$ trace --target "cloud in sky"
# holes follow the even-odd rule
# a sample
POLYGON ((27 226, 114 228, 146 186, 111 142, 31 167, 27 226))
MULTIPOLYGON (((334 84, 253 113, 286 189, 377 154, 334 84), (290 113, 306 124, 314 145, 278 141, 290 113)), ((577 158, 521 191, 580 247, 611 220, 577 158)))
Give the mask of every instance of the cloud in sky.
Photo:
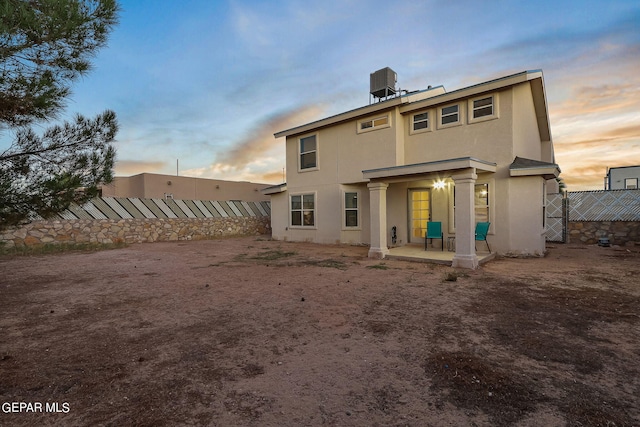
POLYGON ((95 58, 93 71, 75 86, 67 111, 93 115, 107 108, 116 110, 120 124, 118 143, 118 175, 146 172, 175 173, 175 161, 179 158, 181 174, 223 179, 248 179, 278 184, 284 164, 284 139, 275 140, 274 132, 366 105, 369 100, 369 73, 387 66, 397 71, 401 89, 415 90, 442 84, 449 91, 525 70, 543 68, 556 155, 570 189, 602 188, 601 169, 630 163, 640 164, 637 128, 640 123, 640 4, 635 0, 584 0, 521 2, 436 1, 328 0, 322 2, 226 0, 186 0, 181 2, 156 0, 120 0, 122 11, 120 22, 109 39, 109 45, 95 58))
POLYGON ((232 148, 216 154, 216 160, 207 167, 184 171, 201 177, 219 176, 224 175, 226 179, 271 182, 281 180, 284 163, 284 146, 283 141, 274 139, 274 133, 293 127, 299 124, 316 120, 324 113, 321 106, 313 104, 299 107, 289 111, 281 112, 258 123, 241 138, 232 144, 232 148))
POLYGON ((167 164, 163 162, 143 161, 137 161, 124 160, 120 161, 116 161, 115 169, 115 173, 119 176, 126 176, 138 174, 143 172, 147 172, 151 173, 163 171, 167 166, 167 164))

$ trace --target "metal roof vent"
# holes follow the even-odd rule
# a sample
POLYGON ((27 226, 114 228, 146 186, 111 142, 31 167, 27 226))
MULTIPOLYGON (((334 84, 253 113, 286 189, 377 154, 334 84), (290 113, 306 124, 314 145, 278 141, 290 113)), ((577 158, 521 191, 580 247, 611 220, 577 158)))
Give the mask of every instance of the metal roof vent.
POLYGON ((370 74, 370 94, 377 98, 386 98, 390 96, 394 96, 396 93, 397 73, 388 67, 386 67, 370 74))

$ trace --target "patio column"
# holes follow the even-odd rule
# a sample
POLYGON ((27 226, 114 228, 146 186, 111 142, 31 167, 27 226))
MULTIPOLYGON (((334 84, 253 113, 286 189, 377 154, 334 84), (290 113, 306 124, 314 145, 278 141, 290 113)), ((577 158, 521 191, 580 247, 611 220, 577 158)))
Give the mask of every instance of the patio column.
POLYGON ((372 182, 367 185, 369 189, 370 201, 370 248, 368 254, 369 258, 383 259, 389 252, 387 245, 387 234, 386 230, 387 222, 386 210, 387 212, 386 192, 388 187, 388 183, 378 182, 372 182))
POLYGON ((456 240, 456 251, 452 263, 452 267, 457 267, 475 269, 479 264, 475 249, 475 205, 474 200, 475 184, 477 177, 475 168, 471 168, 452 176, 455 186, 455 218, 456 240))

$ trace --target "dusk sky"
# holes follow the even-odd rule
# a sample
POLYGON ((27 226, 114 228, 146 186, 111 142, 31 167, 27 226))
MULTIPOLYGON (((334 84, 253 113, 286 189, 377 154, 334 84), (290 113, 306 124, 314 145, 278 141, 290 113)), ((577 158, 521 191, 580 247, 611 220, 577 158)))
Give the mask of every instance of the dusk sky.
POLYGON ((120 23, 110 36, 109 43, 93 60, 94 70, 75 85, 64 119, 78 113, 93 115, 107 109, 115 109, 119 120, 117 176, 126 176, 144 172, 175 174, 179 158, 179 175, 280 184, 284 165, 284 138, 275 139, 273 133, 369 104, 369 73, 388 66, 398 73, 398 87, 409 90, 426 89, 428 85, 442 85, 449 91, 521 71, 541 69, 544 73, 556 159, 569 190, 602 189, 606 167, 640 165, 640 1, 599 1, 385 1, 347 0, 303 1, 121 0, 120 23))

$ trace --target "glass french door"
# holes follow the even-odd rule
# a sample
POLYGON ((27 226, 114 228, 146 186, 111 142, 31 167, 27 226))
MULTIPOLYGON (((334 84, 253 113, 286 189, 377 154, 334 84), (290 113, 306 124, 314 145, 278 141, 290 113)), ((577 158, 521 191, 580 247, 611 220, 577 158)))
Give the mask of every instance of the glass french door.
POLYGON ((409 241, 412 243, 423 243, 426 230, 426 224, 430 218, 430 189, 411 189, 409 192, 409 222, 410 226, 409 241))

